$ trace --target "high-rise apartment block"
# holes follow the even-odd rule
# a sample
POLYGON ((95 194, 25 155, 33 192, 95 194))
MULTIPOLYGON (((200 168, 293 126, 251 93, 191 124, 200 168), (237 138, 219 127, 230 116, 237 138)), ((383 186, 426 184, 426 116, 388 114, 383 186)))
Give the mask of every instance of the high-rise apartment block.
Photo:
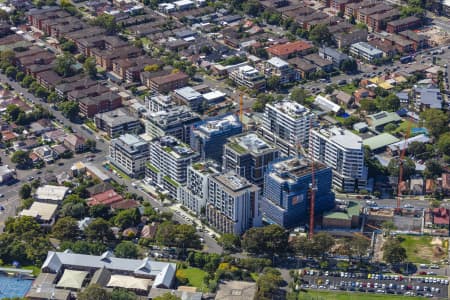
POLYGON ((198 152, 203 160, 207 159, 211 159, 221 164, 222 160, 223 146, 226 142, 227 138, 242 133, 242 124, 235 115, 220 116, 222 117, 208 119, 194 125, 190 142, 193 149, 198 152))
POLYGON ((150 144, 150 158, 147 164, 146 172, 146 176, 161 187, 169 192, 172 197, 176 199, 177 193, 177 189, 186 182, 187 174, 187 170, 190 164, 198 159, 198 154, 193 151, 188 145, 183 143, 171 136, 167 136, 155 139, 150 144))
MULTIPOLYGON (((270 165, 265 177, 263 196, 261 203, 261 214, 268 222, 278 224, 284 227, 291 228, 308 222, 309 217, 312 177, 312 163, 309 159, 296 157, 279 161, 270 165)), ((330 168, 319 162, 314 162, 315 174, 314 176, 317 189, 315 193, 315 213, 319 214, 334 207, 334 195, 331 190, 332 180, 332 172, 330 168)))
POLYGON ((365 188, 367 183, 367 169, 364 164, 364 152, 362 138, 348 130, 335 127, 312 130, 311 132, 309 152, 310 156, 316 160, 323 162, 333 170, 333 185, 344 192, 353 192, 356 190, 365 188))
POLYGON ((200 162, 197 162, 188 167, 187 172, 187 178, 186 185, 178 189, 178 199, 181 204, 192 211, 198 215, 206 208, 206 203, 208 195, 208 181, 210 176, 219 172, 214 166, 214 162, 210 161, 204 161, 200 162))
POLYGON ((295 102, 287 100, 271 104, 267 104, 265 108, 262 127, 259 131, 266 139, 278 146, 283 153, 288 156, 297 154, 298 146, 307 147, 309 139, 309 131, 314 120, 314 115, 310 110, 295 102))
POLYGON ((239 235, 243 233, 251 227, 260 226, 259 203, 260 190, 257 186, 252 184, 246 179, 232 172, 215 174, 210 176, 208 182, 208 194, 206 210, 207 219, 210 225, 219 231, 225 233, 231 233, 239 235))
POLYGON ((172 136, 188 144, 190 143, 191 129, 192 125, 200 121, 199 116, 191 111, 190 109, 185 106, 179 106, 168 109, 148 114, 146 122, 146 132, 151 138, 155 138, 165 136, 172 136))
POLYGON ((138 136, 129 134, 125 134, 115 139, 111 140, 109 159, 112 164, 117 167, 129 176, 132 177, 138 177, 144 174, 146 162, 149 160, 149 147, 148 143, 138 136))
POLYGON ((229 138, 224 147, 223 164, 223 170, 231 170, 247 179, 251 182, 259 186, 263 185, 265 172, 269 163, 278 158, 280 154, 278 148, 257 134, 252 132, 253 133, 246 133, 229 138))

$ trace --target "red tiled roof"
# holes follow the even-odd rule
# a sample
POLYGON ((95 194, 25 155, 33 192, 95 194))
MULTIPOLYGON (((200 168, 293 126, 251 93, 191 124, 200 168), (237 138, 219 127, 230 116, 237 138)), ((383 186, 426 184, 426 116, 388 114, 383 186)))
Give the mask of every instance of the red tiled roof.
POLYGON ((9 131, 3 131, 1 132, 2 136, 2 139, 5 141, 11 140, 15 139, 18 135, 16 133, 9 131))
POLYGON ((101 193, 97 194, 93 196, 89 199, 88 204, 90 206, 103 204, 104 205, 111 205, 118 202, 123 201, 123 197, 117 193, 117 192, 112 189, 111 189, 101 193))
POLYGON ((111 208, 116 209, 126 209, 139 207, 139 202, 134 200, 128 199, 126 200, 124 200, 111 204, 111 208))
POLYGON ((294 42, 290 42, 283 44, 275 45, 271 47, 269 47, 267 51, 273 55, 280 56, 284 56, 310 49, 314 47, 310 44, 306 42, 302 41, 296 41, 294 42))
POLYGON ((432 210, 433 218, 433 222, 434 224, 443 225, 449 225, 450 223, 450 219, 449 210, 443 207, 438 207, 440 208, 435 208, 432 210))

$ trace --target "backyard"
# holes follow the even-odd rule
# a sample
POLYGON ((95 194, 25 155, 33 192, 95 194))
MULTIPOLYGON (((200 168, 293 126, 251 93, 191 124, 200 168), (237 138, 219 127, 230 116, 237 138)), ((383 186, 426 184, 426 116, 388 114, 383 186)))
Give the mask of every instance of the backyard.
POLYGON ((189 284, 191 286, 197 287, 199 291, 201 291, 206 292, 208 289, 207 285, 203 282, 204 278, 207 274, 208 273, 198 268, 192 267, 184 269, 181 269, 182 273, 188 278, 189 284))

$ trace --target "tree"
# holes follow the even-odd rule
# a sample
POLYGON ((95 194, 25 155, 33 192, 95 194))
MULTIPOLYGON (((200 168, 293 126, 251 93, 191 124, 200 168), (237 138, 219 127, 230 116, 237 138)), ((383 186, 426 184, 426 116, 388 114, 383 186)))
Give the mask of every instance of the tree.
POLYGON ((55 72, 57 72, 60 76, 65 77, 69 77, 73 75, 74 74, 73 65, 76 64, 76 60, 73 55, 72 56, 70 53, 66 53, 62 55, 57 57, 56 61, 55 72))
POLYGON ((97 218, 89 224, 85 230, 86 237, 90 240, 93 241, 99 241, 106 242, 110 240, 114 239, 114 235, 110 228, 110 224, 105 220, 101 218, 97 218))
POLYGON ((426 162, 426 168, 424 173, 426 178, 432 178, 434 179, 442 175, 443 169, 439 161, 432 159, 431 159, 426 162))
POLYGON ((389 236, 392 231, 396 229, 396 228, 395 224, 391 221, 386 221, 382 223, 381 226, 386 235, 389 236))
POLYGON ((96 148, 96 141, 92 139, 87 139, 85 145, 86 145, 86 149, 87 149, 92 152, 95 152, 96 148))
POLYGON ((265 246, 265 250, 269 255, 285 253, 288 246, 288 232, 282 227, 278 225, 270 225, 263 227, 265 246))
POLYGON ((135 293, 131 292, 133 291, 128 291, 125 289, 114 289, 111 293, 111 300, 134 300, 137 298, 135 293))
POLYGON ((76 52, 77 51, 77 47, 75 43, 73 41, 69 40, 68 40, 61 45, 61 49, 64 51, 66 51, 72 53, 72 54, 76 52))
POLYGON ((168 292, 164 294, 154 298, 154 300, 181 300, 181 298, 169 292, 168 292))
MULTIPOLYGON (((405 157, 402 164, 403 164, 403 180, 407 180, 410 176, 415 174, 416 167, 414 161, 408 157, 405 157)), ((400 176, 399 175, 399 171, 400 159, 398 158, 392 158, 389 162, 387 169, 390 175, 396 177, 400 176)))
POLYGON ((78 116, 79 110, 79 106, 77 102, 73 101, 66 101, 59 104, 59 108, 64 116, 69 119, 72 120, 73 120, 78 116))
POLYGON ((387 124, 384 128, 384 132, 386 132, 391 133, 395 131, 398 127, 395 123, 391 123, 387 124))
POLYGON ((360 109, 367 112, 369 114, 377 111, 377 107, 374 101, 370 99, 363 99, 361 100, 360 101, 360 109))
POLYGON ((11 158, 11 161, 16 164, 18 168, 25 168, 31 165, 31 160, 29 157, 29 153, 21 150, 17 150, 19 151, 14 152, 11 158))
POLYGON ((94 205, 89 207, 89 215, 94 218, 98 218, 98 217, 106 219, 109 219, 110 215, 110 210, 108 206, 100 204, 101 205, 94 205))
POLYGON ((221 246, 222 246, 224 250, 230 251, 234 251, 238 249, 240 246, 240 237, 236 235, 228 233, 224 233, 226 234, 222 234, 218 241, 221 246))
POLYGON ((21 216, 14 218, 9 218, 5 223, 5 227, 4 232, 12 234, 24 241, 30 241, 37 236, 41 235, 41 227, 33 217, 25 216, 21 216))
POLYGON ((415 157, 420 159, 422 154, 425 152, 426 152, 426 147, 424 143, 416 141, 412 141, 414 142, 409 143, 407 150, 409 154, 413 155, 415 157))
POLYGON ((342 61, 340 65, 340 69, 344 72, 353 73, 357 71, 358 69, 358 65, 356 60, 354 59, 347 59, 343 61, 342 61))
POLYGON ((7 50, 5 51, 1 51, 0 54, 0 63, 2 66, 3 68, 3 65, 7 65, 8 66, 13 65, 13 64, 15 57, 15 52, 11 50, 7 50))
POLYGON ((449 116, 441 110, 437 109, 428 109, 423 112, 419 115, 424 122, 425 127, 429 130, 430 134, 437 138, 442 134, 449 131, 448 123, 449 125, 449 116))
POLYGON ((114 220, 114 224, 122 229, 125 229, 129 227, 135 226, 140 220, 141 215, 140 214, 138 209, 137 208, 133 208, 131 209, 127 209, 119 211, 119 213, 115 216, 114 220))
POLYGON ((437 146, 440 152, 446 155, 450 156, 450 132, 448 132, 441 135, 440 136, 438 141, 437 146))
POLYGON ((275 296, 283 281, 281 274, 277 269, 271 268, 266 268, 262 274, 258 278, 257 283, 256 281, 257 289, 253 300, 268 300, 275 299, 275 296))
POLYGON ((84 61, 83 66, 84 72, 93 79, 96 78, 97 74, 97 69, 95 59, 94 57, 89 57, 84 61))
POLYGON ((335 242, 332 236, 329 234, 325 232, 319 232, 313 236, 313 242, 316 255, 320 255, 323 257, 330 251, 333 246, 334 246, 335 242))
POLYGON ((20 71, 18 72, 17 73, 15 78, 17 82, 21 82, 24 78, 25 77, 25 73, 20 71))
POLYGON ((13 122, 15 122, 17 119, 20 113, 23 112, 21 108, 18 106, 14 104, 8 104, 6 108, 6 114, 9 120, 13 122))
POLYGON ((58 219, 56 223, 53 225, 52 229, 52 233, 54 237, 60 240, 71 240, 75 239, 78 235, 79 229, 77 220, 71 217, 65 217, 58 219))
POLYGON ((360 259, 361 260, 363 256, 367 254, 367 250, 369 249, 370 243, 366 238, 357 236, 359 237, 354 238, 351 243, 351 248, 354 254, 358 256, 360 259))
POLYGON ((309 40, 313 41, 315 45, 320 46, 325 45, 329 45, 333 44, 333 40, 332 35, 329 30, 327 25, 325 24, 318 24, 312 28, 309 34, 309 40))
POLYGON ((137 247, 133 242, 129 241, 124 241, 119 244, 116 247, 114 252, 117 257, 126 258, 131 258, 135 259, 138 255, 138 251, 137 247))
POLYGON ((13 78, 15 79, 17 72, 17 68, 13 66, 9 66, 5 71, 5 75, 9 78, 13 78))
POLYGON ((296 102, 300 104, 304 104, 305 100, 307 97, 308 96, 306 91, 302 88, 294 88, 291 93, 290 98, 291 100, 296 102))
POLYGON ((383 258, 386 262, 392 264, 390 265, 398 264, 404 262, 407 258, 406 249, 402 246, 398 240, 390 238, 386 243, 385 241, 383 252, 383 258))
POLYGON ((252 228, 248 230, 247 230, 243 236, 242 241, 242 245, 243 249, 247 252, 256 254, 260 254, 264 252, 264 233, 262 229, 260 228, 252 228))
POLYGON ((111 300, 111 295, 99 285, 95 284, 91 284, 85 289, 77 294, 77 299, 82 300, 111 300))
POLYGON ((67 216, 79 219, 83 218, 86 214, 86 205, 83 200, 83 202, 68 202, 63 204, 59 213, 63 216, 67 216))
POLYGON ((151 64, 153 65, 148 65, 144 67, 144 71, 149 72, 155 72, 159 70, 160 66, 157 64, 151 64))
POLYGON ((398 97, 394 94, 389 94, 389 95, 383 98, 379 97, 377 97, 376 102, 376 104, 379 110, 386 111, 395 111, 399 109, 400 105, 400 101, 398 97))
POLYGON ((267 79, 267 89, 272 90, 278 90, 280 87, 280 78, 277 76, 272 76, 267 79))
POLYGON ((28 184, 23 184, 19 191, 19 196, 23 199, 29 198, 31 195, 32 189, 30 185, 28 184))
POLYGON ((243 10, 245 13, 254 17, 258 16, 258 15, 262 9, 261 5, 259 2, 259 1, 254 0, 250 0, 248 1, 243 3, 242 6, 243 10))
POLYGON ((325 88, 325 93, 328 94, 332 94, 334 90, 334 86, 332 85, 327 85, 325 88))
POLYGON ((107 31, 107 34, 111 35, 116 33, 119 31, 119 27, 116 21, 115 20, 114 16, 107 14, 101 14, 100 16, 96 17, 94 21, 93 22, 94 24, 103 28, 107 31))
POLYGON ((25 88, 31 87, 30 86, 33 82, 34 81, 33 77, 29 76, 31 75, 26 75, 21 82, 21 86, 25 88))

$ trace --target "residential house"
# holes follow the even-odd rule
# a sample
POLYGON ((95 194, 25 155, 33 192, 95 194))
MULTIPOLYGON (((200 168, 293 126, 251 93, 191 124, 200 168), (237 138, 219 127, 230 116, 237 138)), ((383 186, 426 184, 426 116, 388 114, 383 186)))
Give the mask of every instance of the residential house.
POLYGON ((317 66, 318 66, 319 69, 325 72, 331 72, 333 69, 333 63, 330 61, 321 57, 321 56, 315 53, 313 54, 311 54, 304 56, 304 60, 305 59, 311 62, 317 66))
POLYGON ((49 164, 53 163, 56 157, 56 155, 53 150, 53 149, 48 146, 49 145, 44 145, 34 149, 33 152, 34 153, 43 161, 48 164, 49 164))
POLYGON ((317 70, 317 66, 309 61, 303 58, 296 57, 288 60, 290 64, 292 64, 296 69, 299 73, 302 79, 306 79, 311 78, 311 77, 317 70))
POLYGON ((41 135, 45 133, 46 132, 52 131, 54 129, 54 125, 52 123, 49 119, 40 119, 30 124, 30 131, 36 135, 41 135))
POLYGON ((332 100, 342 106, 349 107, 353 104, 354 100, 354 98, 351 94, 345 93, 347 92, 336 90, 331 96, 332 100))
POLYGON ((421 110, 429 109, 430 108, 441 109, 443 104, 443 98, 439 88, 414 88, 413 90, 413 94, 415 98, 415 105, 416 109, 421 110))
POLYGON ((91 196, 87 201, 88 206, 103 205, 110 206, 115 203, 120 202, 124 200, 124 198, 113 189, 108 190, 91 196))
POLYGON ((64 145, 72 151, 76 153, 82 152, 85 150, 86 146, 86 141, 83 137, 76 134, 68 134, 64 139, 64 145))

